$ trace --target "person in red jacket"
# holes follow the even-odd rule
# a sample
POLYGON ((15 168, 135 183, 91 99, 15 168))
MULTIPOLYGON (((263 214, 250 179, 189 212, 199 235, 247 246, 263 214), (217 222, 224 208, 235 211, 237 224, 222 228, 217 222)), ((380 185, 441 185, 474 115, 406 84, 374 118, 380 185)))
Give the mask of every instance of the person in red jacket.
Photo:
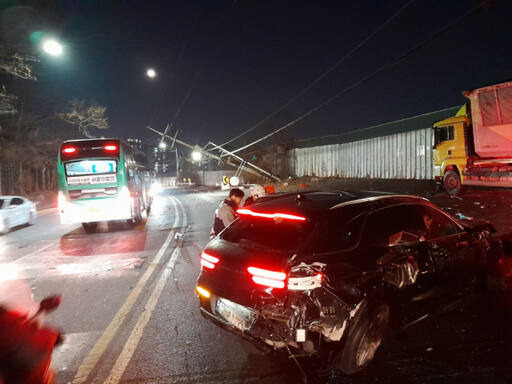
POLYGON ((0 306, 0 383, 5 384, 49 384, 53 383, 55 374, 50 368, 51 357, 54 347, 60 339, 59 332, 50 328, 39 328, 38 323, 17 312, 8 310, 0 306))

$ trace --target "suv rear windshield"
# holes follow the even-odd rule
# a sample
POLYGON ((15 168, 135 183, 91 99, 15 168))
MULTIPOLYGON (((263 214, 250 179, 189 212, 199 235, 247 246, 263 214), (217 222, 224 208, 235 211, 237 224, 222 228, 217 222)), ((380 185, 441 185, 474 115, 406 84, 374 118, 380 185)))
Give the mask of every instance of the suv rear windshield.
POLYGON ((311 232, 311 222, 300 222, 287 220, 283 220, 240 218, 224 231, 221 237, 223 240, 243 246, 254 247, 259 247, 267 249, 271 249, 280 252, 290 252, 298 248, 306 239, 311 232))

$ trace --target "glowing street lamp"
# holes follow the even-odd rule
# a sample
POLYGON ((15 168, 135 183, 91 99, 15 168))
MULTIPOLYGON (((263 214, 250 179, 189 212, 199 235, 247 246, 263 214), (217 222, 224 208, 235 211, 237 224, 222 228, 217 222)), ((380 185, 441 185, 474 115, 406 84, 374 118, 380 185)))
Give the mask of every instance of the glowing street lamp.
POLYGON ((53 56, 59 56, 62 54, 63 50, 63 46, 57 41, 53 39, 48 39, 43 41, 42 48, 44 52, 53 56))
POLYGON ((147 68, 146 75, 150 78, 155 78, 156 76, 157 75, 155 70, 151 68, 149 68, 148 70, 147 68))
POLYGON ((202 158, 202 153, 200 151, 196 150, 194 150, 191 154, 192 160, 196 162, 200 162, 202 158))
POLYGON ((163 150, 166 149, 167 145, 166 143, 162 141, 162 142, 159 143, 159 148, 163 150))

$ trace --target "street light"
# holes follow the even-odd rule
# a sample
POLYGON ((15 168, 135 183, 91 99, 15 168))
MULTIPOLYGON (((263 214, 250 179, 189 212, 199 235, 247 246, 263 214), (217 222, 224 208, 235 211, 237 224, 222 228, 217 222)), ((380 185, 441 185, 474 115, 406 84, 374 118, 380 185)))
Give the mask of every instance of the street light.
POLYGON ((147 69, 146 73, 149 78, 155 78, 156 76, 156 71, 154 69, 150 68, 148 69, 147 69))
POLYGON ((200 151, 196 150, 194 150, 191 154, 192 160, 196 162, 197 162, 201 161, 202 157, 202 153, 200 151))
POLYGON ((230 186, 235 187, 239 186, 240 181, 238 177, 237 176, 233 176, 229 178, 229 182, 230 186))
POLYGON ((166 143, 162 141, 162 142, 159 143, 160 150, 161 149, 166 149, 167 146, 166 143))
POLYGON ((48 39, 44 41, 42 45, 43 51, 53 56, 59 56, 63 53, 63 48, 61 44, 57 41, 53 39, 48 39))

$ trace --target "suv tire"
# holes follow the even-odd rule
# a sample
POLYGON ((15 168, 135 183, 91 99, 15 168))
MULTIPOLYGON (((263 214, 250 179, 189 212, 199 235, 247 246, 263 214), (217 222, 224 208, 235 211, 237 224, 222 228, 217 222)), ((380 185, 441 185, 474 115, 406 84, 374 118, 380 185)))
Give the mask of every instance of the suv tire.
POLYGON ((389 322, 389 305, 382 303, 370 307, 368 306, 359 311, 352 323, 342 350, 334 362, 334 368, 346 374, 353 374, 358 372, 365 368, 372 360, 383 339, 385 333, 389 322))

